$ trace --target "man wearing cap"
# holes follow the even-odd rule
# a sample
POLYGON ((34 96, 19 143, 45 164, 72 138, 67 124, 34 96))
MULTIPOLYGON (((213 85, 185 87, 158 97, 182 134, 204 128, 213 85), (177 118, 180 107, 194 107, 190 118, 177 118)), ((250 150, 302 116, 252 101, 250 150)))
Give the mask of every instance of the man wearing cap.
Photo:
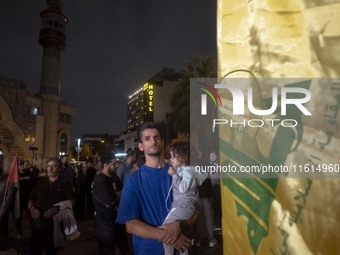
POLYGON ((117 162, 114 153, 106 153, 100 157, 100 159, 102 166, 102 170, 100 174, 96 175, 93 184, 93 192, 92 196, 95 209, 95 229, 96 229, 100 255, 110 255, 115 254, 115 245, 117 244, 121 254, 124 255, 128 253, 128 246, 126 236, 121 233, 118 233, 120 229, 116 222, 117 210, 118 203, 120 196, 120 192, 116 192, 114 185, 114 180, 111 175, 113 174, 117 167, 117 162))

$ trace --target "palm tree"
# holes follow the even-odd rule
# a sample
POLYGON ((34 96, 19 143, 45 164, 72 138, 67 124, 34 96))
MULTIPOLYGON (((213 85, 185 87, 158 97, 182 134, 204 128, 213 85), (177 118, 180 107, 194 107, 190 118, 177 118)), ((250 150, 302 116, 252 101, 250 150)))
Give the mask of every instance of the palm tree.
POLYGON ((217 72, 216 55, 210 55, 208 56, 198 56, 193 58, 192 60, 184 69, 180 74, 178 81, 177 87, 173 95, 171 96, 170 103, 173 108, 173 111, 170 116, 170 119, 172 122, 174 130, 177 132, 190 133, 190 78, 216 78, 217 72))
MULTIPOLYGON (((192 60, 184 69, 180 74, 178 81, 177 87, 173 95, 171 96, 170 103, 174 111, 170 114, 170 120, 172 124, 172 127, 176 133, 181 133, 190 134, 190 80, 192 78, 217 78, 217 63, 215 55, 209 55, 207 56, 198 56, 193 58, 192 60)), ((206 139, 209 135, 208 136, 200 137, 200 144, 208 145, 212 143, 211 139, 206 139)), ((201 130, 196 132, 201 133, 199 134, 210 132, 210 130, 201 130)), ((191 120, 195 123, 200 123, 201 119, 191 120)), ((197 114, 193 114, 194 118, 196 118, 197 114)), ((213 113, 211 117, 217 115, 213 113)), ((198 143, 197 146, 203 148, 198 143)), ((202 153, 203 153, 202 149, 198 148, 202 153)), ((205 128, 203 124, 201 128, 205 128)), ((192 103, 196 104, 196 102, 191 102, 192 103)), ((200 108, 195 108, 196 110, 200 108)))

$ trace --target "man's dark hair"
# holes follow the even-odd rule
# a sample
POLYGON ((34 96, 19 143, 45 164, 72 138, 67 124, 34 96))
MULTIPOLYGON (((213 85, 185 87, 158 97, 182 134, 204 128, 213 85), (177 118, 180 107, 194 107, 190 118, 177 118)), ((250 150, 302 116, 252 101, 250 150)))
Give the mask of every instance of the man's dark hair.
POLYGON ((112 160, 116 158, 114 153, 110 152, 108 152, 104 153, 100 158, 100 161, 103 166, 105 165, 103 164, 109 164, 112 160))
POLYGON ((61 160, 66 157, 68 157, 68 155, 66 154, 62 155, 60 157, 61 160))
POLYGON ((159 131, 159 132, 161 136, 161 133, 159 127, 153 123, 149 122, 145 122, 143 123, 139 126, 137 132, 138 140, 141 144, 142 140, 142 132, 147 129, 155 129, 159 131))
POLYGON ((133 151, 131 150, 127 152, 127 154, 126 158, 133 157, 137 156, 135 155, 137 154, 133 151))
POLYGON ((47 159, 46 164, 47 166, 48 162, 52 161, 56 162, 58 170, 59 169, 61 169, 62 165, 62 163, 60 159, 56 157, 51 157, 47 159))
POLYGON ((25 162, 28 162, 28 160, 20 160, 19 162, 19 166, 23 166, 25 162))

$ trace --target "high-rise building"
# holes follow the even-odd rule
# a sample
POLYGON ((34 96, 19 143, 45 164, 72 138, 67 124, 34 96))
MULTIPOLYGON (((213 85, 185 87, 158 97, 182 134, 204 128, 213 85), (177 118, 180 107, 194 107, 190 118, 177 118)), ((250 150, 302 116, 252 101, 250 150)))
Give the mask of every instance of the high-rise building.
POLYGON ((146 122, 164 123, 166 120, 168 115, 172 110, 170 103, 170 97, 176 87, 178 74, 175 70, 168 68, 164 68, 159 72, 157 73, 144 84, 129 96, 127 102, 127 130, 124 137, 125 141, 125 150, 134 149, 138 145, 136 130, 141 123, 146 122))

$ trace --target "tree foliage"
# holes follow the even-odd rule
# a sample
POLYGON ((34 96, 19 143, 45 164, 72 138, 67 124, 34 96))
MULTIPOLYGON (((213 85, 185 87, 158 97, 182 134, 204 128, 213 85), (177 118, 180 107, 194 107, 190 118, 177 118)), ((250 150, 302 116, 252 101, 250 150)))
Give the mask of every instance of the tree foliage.
POLYGON ((210 78, 217 77, 217 63, 215 55, 209 55, 207 56, 195 56, 192 60, 184 69, 180 74, 180 75, 176 89, 173 95, 171 96, 170 103, 173 109, 173 111, 170 116, 171 123, 173 128, 175 132, 188 133, 190 132, 190 78, 210 78))

